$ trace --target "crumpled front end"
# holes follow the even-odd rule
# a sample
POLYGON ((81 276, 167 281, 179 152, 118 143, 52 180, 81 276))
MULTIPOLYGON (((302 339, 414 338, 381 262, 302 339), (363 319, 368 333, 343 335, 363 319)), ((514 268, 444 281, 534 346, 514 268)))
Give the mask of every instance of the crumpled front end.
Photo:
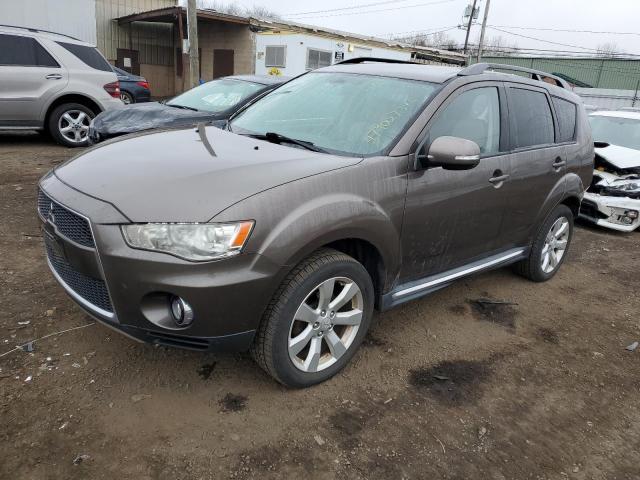
POLYGON ((636 230, 640 225, 640 168, 618 169, 604 161, 599 161, 596 157, 596 167, 592 183, 585 194, 580 211, 580 217, 600 226, 624 232, 630 232, 636 230))

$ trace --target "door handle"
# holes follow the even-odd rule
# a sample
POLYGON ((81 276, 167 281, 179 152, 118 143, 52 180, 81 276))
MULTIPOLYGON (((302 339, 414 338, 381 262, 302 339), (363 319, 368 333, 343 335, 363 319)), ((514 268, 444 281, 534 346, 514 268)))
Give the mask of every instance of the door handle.
POLYGON ((52 80, 50 79, 55 79, 55 80, 63 78, 61 74, 49 74, 45 76, 45 79, 52 80))
POLYGON ((489 178, 489 182, 495 186, 493 187, 499 188, 505 180, 506 180, 511 176, 508 174, 504 174, 501 170, 497 170, 493 172, 493 177, 489 178))
POLYGON ((552 165, 552 167, 556 170, 558 170, 563 167, 566 166, 566 161, 561 159, 560 157, 557 157, 552 165))

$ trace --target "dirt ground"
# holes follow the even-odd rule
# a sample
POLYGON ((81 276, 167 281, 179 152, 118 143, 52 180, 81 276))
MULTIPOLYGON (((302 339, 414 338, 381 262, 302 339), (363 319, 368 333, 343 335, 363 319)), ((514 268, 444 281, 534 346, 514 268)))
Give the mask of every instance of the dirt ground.
POLYGON ((246 355, 213 355, 158 348, 136 343, 90 320, 65 294, 47 270, 35 209, 36 182, 47 170, 78 152, 53 145, 41 136, 0 136, 0 355, 25 342, 74 327, 88 326, 35 342, 33 352, 16 351, 0 357, 0 478, 7 479, 290 479, 640 479, 640 349, 632 353, 624 348, 640 338, 640 234, 623 235, 583 226, 577 229, 568 260, 554 280, 534 285, 504 269, 467 279, 428 297, 377 316, 371 333, 349 368, 329 382, 307 390, 287 390, 268 378, 246 355), (478 299, 500 300, 510 304, 477 303, 478 299))

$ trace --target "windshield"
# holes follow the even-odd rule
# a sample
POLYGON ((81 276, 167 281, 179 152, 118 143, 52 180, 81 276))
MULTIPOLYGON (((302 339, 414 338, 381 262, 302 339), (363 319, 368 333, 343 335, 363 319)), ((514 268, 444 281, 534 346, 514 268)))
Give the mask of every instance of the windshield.
POLYGON ((311 143, 320 149, 351 155, 372 155, 385 151, 421 109, 438 85, 427 82, 356 74, 313 72, 300 77, 269 94, 243 112, 232 121, 231 128, 235 133, 262 135, 269 132, 311 143))
POLYGON ((221 79, 205 83, 186 92, 174 98, 166 103, 170 105, 183 106, 193 109, 211 112, 221 112, 233 107, 263 89, 265 86, 261 84, 238 80, 230 79, 221 79))
POLYGON ((589 120, 591 125, 594 141, 603 142, 628 148, 640 150, 640 120, 627 118, 596 115, 590 115, 589 120))

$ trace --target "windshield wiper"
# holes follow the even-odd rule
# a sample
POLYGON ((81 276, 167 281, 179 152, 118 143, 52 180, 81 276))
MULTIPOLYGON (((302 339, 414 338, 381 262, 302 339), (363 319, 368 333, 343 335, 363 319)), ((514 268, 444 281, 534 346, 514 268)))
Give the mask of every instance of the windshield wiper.
POLYGON ((275 132, 267 132, 264 134, 249 134, 247 135, 253 138, 262 139, 270 142, 279 144, 284 143, 288 143, 300 146, 308 150, 316 152, 327 153, 327 150, 316 146, 311 141, 300 140, 288 137, 275 132))
POLYGON ((165 105, 176 108, 184 109, 194 111, 199 111, 199 110, 193 107, 185 106, 187 105, 174 104, 166 103, 165 105))

